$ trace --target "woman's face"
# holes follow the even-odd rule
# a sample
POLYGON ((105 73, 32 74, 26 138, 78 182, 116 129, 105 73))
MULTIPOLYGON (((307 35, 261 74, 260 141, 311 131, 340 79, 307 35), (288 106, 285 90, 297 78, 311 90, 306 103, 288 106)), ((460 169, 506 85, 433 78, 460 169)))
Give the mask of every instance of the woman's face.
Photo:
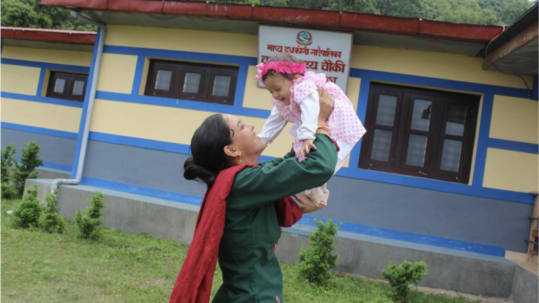
MULTIPOLYGON (((238 153, 241 155, 242 163, 247 163, 258 164, 258 159, 263 150, 266 148, 266 143, 259 138, 254 130, 254 125, 243 123, 239 117, 233 115, 223 114, 223 117, 229 127, 233 131, 232 144, 227 147, 233 153, 238 153)), ((234 157, 234 155, 228 154, 230 156, 234 157)), ((238 161, 241 158, 237 157, 238 161)))

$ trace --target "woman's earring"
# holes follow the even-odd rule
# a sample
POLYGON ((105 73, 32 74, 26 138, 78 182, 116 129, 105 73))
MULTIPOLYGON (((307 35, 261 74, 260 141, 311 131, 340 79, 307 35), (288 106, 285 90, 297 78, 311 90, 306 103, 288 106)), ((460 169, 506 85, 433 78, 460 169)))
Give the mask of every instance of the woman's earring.
POLYGON ((242 163, 241 152, 239 155, 240 160, 239 163, 241 164, 242 163))

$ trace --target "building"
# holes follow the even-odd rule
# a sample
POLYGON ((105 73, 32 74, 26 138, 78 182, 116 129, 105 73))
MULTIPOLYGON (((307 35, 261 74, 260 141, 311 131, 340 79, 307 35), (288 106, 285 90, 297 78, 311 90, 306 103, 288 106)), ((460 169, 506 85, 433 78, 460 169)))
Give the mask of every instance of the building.
MULTIPOLYGON (((42 0, 45 5, 72 6, 78 14, 107 25, 95 34, 2 28, 2 145, 33 140, 41 145, 47 176, 64 171, 74 178, 81 173, 81 188, 99 188, 133 200, 155 199, 173 201, 162 205, 199 205, 205 188, 182 178, 182 164, 188 156, 191 136, 203 119, 216 112, 236 114, 260 130, 271 109, 270 95, 255 80, 256 64, 270 53, 283 50, 320 58, 317 70, 341 72, 340 81, 369 132, 354 149, 347 164, 328 184, 332 193, 330 206, 316 213, 317 217, 342 221, 342 232, 466 252, 496 256, 525 252, 535 194, 538 190, 537 21, 537 4, 511 27, 469 25, 353 13, 196 2, 154 1, 100 1, 42 0), (339 33, 350 39, 349 48, 330 42, 339 33), (88 75, 83 100, 73 94, 81 89, 82 74, 88 75), (90 106, 92 80, 96 76, 95 104, 90 106), (84 150, 84 129, 87 122, 89 126, 88 142, 84 150), (324 60, 342 65, 330 68, 324 60), (70 93, 59 92, 65 83, 70 93), (297 35, 302 32, 307 35, 304 42, 297 35)), ((264 159, 281 156, 289 150, 293 138, 284 132, 264 153, 264 159)), ((128 215, 118 213, 118 225, 133 231, 144 231, 144 227, 134 227, 128 215)), ((178 223, 171 217, 154 215, 151 220, 162 220, 163 226, 184 227, 190 222, 178 223)), ((189 242, 190 235, 166 234, 189 242)), ((312 225, 312 217, 306 217, 301 224, 312 225)), ((71 191, 77 187, 60 186, 71 191)))

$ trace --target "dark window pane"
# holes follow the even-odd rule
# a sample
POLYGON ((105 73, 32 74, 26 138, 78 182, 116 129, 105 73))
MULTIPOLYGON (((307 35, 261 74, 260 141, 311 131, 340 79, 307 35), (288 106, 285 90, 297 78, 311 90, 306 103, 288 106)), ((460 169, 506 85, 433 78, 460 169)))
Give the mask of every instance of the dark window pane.
POLYGON ((445 139, 444 142, 440 168, 441 170, 457 172, 459 171, 460 158, 461 158, 462 143, 461 141, 445 139))
POLYGON ((183 92, 190 93, 198 93, 200 84, 201 74, 195 73, 186 73, 184 82, 183 91, 183 92))
POLYGON ((464 135, 464 128, 466 119, 467 107, 463 105, 451 104, 448 110, 448 117, 447 119, 445 133, 449 135, 462 136, 464 135))
POLYGON ((58 93, 62 94, 64 91, 66 80, 64 79, 57 78, 55 82, 54 89, 54 93, 58 93))
POLYGON ((415 130, 424 131, 429 131, 430 120, 431 116, 432 102, 430 101, 416 99, 414 101, 412 119, 411 125, 411 129, 415 130))
POLYGON ((79 96, 83 94, 85 82, 83 81, 75 80, 77 81, 74 81, 73 91, 72 93, 73 95, 77 95, 79 96))
POLYGON ((172 71, 164 70, 158 70, 155 85, 155 89, 162 90, 169 90, 172 76, 172 71))
POLYGON ((410 135, 406 160, 406 165, 414 166, 423 167, 425 158, 427 143, 427 136, 415 135, 410 135))
POLYGON ((371 157, 371 159, 381 161, 387 162, 389 159, 390 150, 392 138, 392 133, 391 131, 376 129, 374 132, 374 136, 371 157))
POLYGON ((380 95, 379 98, 377 113, 376 118, 376 125, 394 126, 395 115, 397 102, 397 97, 393 96, 385 95, 380 95))
POLYGON ((213 89, 212 95, 215 96, 228 96, 230 87, 231 77, 227 76, 215 76, 214 84, 213 89))

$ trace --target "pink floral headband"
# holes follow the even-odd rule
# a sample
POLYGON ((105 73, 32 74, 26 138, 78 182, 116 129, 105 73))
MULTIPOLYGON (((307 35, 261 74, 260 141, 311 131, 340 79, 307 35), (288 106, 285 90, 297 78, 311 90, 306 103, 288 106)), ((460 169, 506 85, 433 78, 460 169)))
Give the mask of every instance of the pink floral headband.
POLYGON ((258 81, 263 81, 263 77, 268 71, 273 70, 278 73, 297 74, 305 74, 306 70, 306 65, 301 63, 291 63, 284 61, 272 61, 274 62, 261 63, 257 65, 257 73, 256 78, 257 76, 258 81))

